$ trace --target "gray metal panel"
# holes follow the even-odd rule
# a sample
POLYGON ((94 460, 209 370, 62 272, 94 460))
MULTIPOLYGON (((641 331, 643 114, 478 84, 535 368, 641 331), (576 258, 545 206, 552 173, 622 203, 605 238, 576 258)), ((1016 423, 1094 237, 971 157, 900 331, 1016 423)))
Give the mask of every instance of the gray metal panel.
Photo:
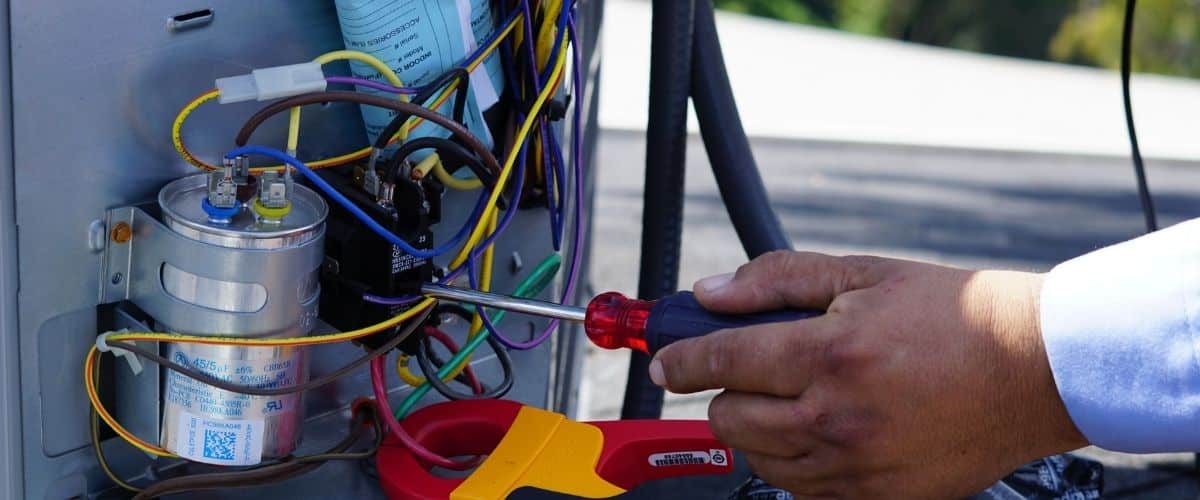
MULTIPOLYGON (((80 360, 96 328, 97 255, 79 241, 80 229, 111 207, 149 200, 165 181, 193 171, 174 156, 167 131, 177 109, 198 92, 211 87, 213 77, 246 72, 251 67, 305 60, 341 45, 331 4, 324 2, 98 2, 43 2, 24 0, 12 4, 13 123, 20 125, 14 129, 17 224, 27 229, 18 242, 19 250, 38 257, 22 263, 20 279, 31 284, 19 297, 22 413, 25 497, 56 498, 85 494, 100 482, 87 446, 86 403, 80 385, 80 360), (200 8, 212 8, 218 15, 210 27, 179 32, 166 30, 168 17, 200 8)), ((186 129, 198 154, 210 160, 229 144, 234 128, 257 104, 206 107, 186 129)), ((346 106, 306 112, 307 137, 323 137, 319 144, 334 153, 355 147, 363 140, 357 110, 346 106)), ((278 142, 282 132, 276 127, 255 140, 278 142)), ((310 157, 325 151, 303 151, 310 157)))
POLYGON ((24 496, 21 425, 19 342, 17 309, 18 277, 16 213, 13 162, 12 108, 9 24, 9 5, 7 0, 0 0, 0 498, 20 498, 24 496))
MULTIPOLYGON (((342 46, 332 2, 324 0, 247 2, 230 0, 160 2, 156 0, 55 2, 17 0, 0 12, 0 29, 12 31, 1 36, 0 100, 0 403, 0 498, 63 498, 93 493, 105 483, 87 444, 87 404, 82 389, 81 359, 96 332, 99 255, 88 246, 88 226, 111 208, 152 201, 156 190, 169 180, 195 171, 175 155, 169 137, 169 125, 179 107, 212 84, 212 78, 247 72, 249 68, 303 61, 342 46), (183 31, 167 30, 169 16, 205 8, 217 13, 209 26, 183 31), (17 268, 17 252, 30 256, 17 268)), ((305 112, 300 157, 327 157, 361 147, 364 135, 358 110, 348 106, 312 107, 305 112)), ((344 405, 370 391, 365 370, 305 397, 310 416, 303 451, 313 450, 344 432, 344 405)), ((545 211, 533 210, 521 214, 498 244, 495 290, 510 290, 523 275, 507 265, 513 253, 520 253, 526 270, 550 252, 550 236, 545 211)), ((513 354, 518 382, 510 397, 535 405, 561 405, 562 388, 548 387, 548 380, 572 380, 574 360, 552 370, 553 345, 513 354)), ((259 104, 204 105, 183 131, 196 155, 213 162, 231 143, 236 128, 259 104)), ((117 472, 129 478, 169 464, 154 461, 114 438, 103 443, 117 472)), ((331 466, 267 492, 321 492, 357 468, 331 466)), ((318 376, 362 353, 348 344, 315 347, 313 376, 318 376)), ((454 192, 446 196, 444 222, 435 233, 445 239, 468 214, 474 195, 454 192)), ((282 144, 282 120, 276 119, 256 133, 254 143, 282 144)), ((481 377, 495 381, 500 375, 495 358, 485 351, 477 362, 481 377)), ((514 318, 504 323, 520 339, 543 323, 514 318)), ((358 474, 353 491, 378 495, 372 484, 358 474)), ((580 10, 599 9, 599 2, 583 2, 580 10)), ((547 290, 541 297, 552 298, 559 290, 547 290)), ((390 378, 398 397, 401 393, 394 376, 390 378)), ((451 332, 462 337, 462 325, 451 332)))

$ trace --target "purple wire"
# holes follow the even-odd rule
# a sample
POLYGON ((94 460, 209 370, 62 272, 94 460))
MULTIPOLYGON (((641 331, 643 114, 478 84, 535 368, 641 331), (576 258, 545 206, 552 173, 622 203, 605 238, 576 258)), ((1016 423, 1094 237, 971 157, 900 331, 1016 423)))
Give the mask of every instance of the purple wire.
MULTIPOLYGON (((459 277, 468 268, 468 264, 482 255, 484 249, 493 244, 507 228, 515 217, 518 210, 515 204, 518 200, 513 199, 510 204, 509 208, 498 224, 496 230, 479 244, 472 248, 465 262, 451 271, 440 281, 449 282, 459 277)), ((520 148, 514 173, 515 179, 514 192, 518 193, 522 191, 525 176, 524 172, 527 149, 524 142, 520 148)))
POLYGON ((366 87, 385 92, 400 94, 413 95, 418 93, 420 89, 405 87, 395 87, 391 85, 367 79, 347 76, 326 76, 327 83, 356 85, 366 87))
MULTIPOLYGON (((568 32, 572 44, 573 70, 573 90, 576 96, 575 108, 573 115, 573 170, 575 194, 574 205, 574 231, 571 262, 568 271, 567 281, 560 302, 565 303, 572 298, 578 281, 579 271, 583 253, 582 248, 584 231, 583 204, 583 178, 580 127, 582 123, 581 107, 582 93, 582 82, 580 70, 581 59, 579 54, 575 31, 574 15, 568 20, 568 32)), ((519 350, 528 350, 536 347, 543 343, 552 335, 559 325, 559 320, 551 319, 543 331, 528 342, 516 342, 500 333, 483 307, 475 306, 484 325, 496 339, 510 349, 519 350)), ((467 262, 468 274, 472 288, 476 288, 472 262, 467 262)))
POLYGON ((385 297, 364 293, 363 296, 364 301, 377 304, 386 305, 397 305, 402 306, 414 304, 420 301, 425 297, 421 296, 385 297))
MULTIPOLYGON (((584 184, 582 162, 582 78, 580 70, 581 62, 573 14, 568 21, 568 34, 572 47, 573 66, 572 71, 573 89, 576 99, 573 115, 572 169, 574 190, 574 219, 572 255, 567 274, 567 281, 562 294, 561 302, 565 303, 573 297, 578 281, 582 255, 583 237, 585 233, 583 211, 584 184)), ((465 263, 449 273, 442 281, 447 282, 457 278, 465 271, 472 288, 478 287, 474 271, 474 262, 486 247, 494 243, 512 221, 516 211, 511 205, 494 232, 471 251, 465 263)), ((483 307, 476 306, 485 327, 501 343, 513 350, 529 350, 541 345, 555 332, 560 322, 556 319, 551 319, 542 332, 528 342, 516 342, 501 333, 483 307)), ((526 146, 523 142, 520 148, 516 172, 515 192, 519 193, 523 184, 526 146)), ((376 299, 394 301, 421 300, 422 297, 409 297, 389 298, 373 296, 367 300, 376 299)))
MULTIPOLYGON (((512 222, 517 211, 515 206, 511 205, 497 225, 497 229, 470 252, 466 263, 450 271, 440 282, 447 283, 459 277, 472 261, 480 257, 484 249, 493 244, 512 222)), ((387 92, 398 93, 417 93, 420 89, 400 88, 371 80, 354 77, 338 76, 326 77, 327 82, 334 83, 361 85, 387 92)), ((407 305, 422 300, 423 296, 410 296, 386 297, 369 294, 363 294, 364 301, 387 305, 407 305)), ((513 192, 518 194, 523 190, 524 170, 526 161, 527 145, 523 142, 518 153, 517 165, 513 174, 516 178, 513 192)), ((541 86, 536 74, 536 61, 533 57, 532 46, 532 34, 530 23, 526 22, 525 26, 531 60, 533 83, 540 93, 541 86)), ((476 60, 486 47, 491 45, 500 30, 496 31, 490 39, 465 60, 476 60)), ((479 200, 471 220, 478 220, 482 213, 482 207, 486 199, 486 192, 479 200)), ((518 11, 513 11, 503 23, 504 27, 515 21, 518 11)), ((476 225, 468 222, 454 239, 461 239, 465 230, 476 225)), ((530 19, 528 2, 525 0, 525 20, 530 19)), ((511 72, 506 71, 506 76, 510 77, 510 84, 514 85, 511 72)), ((501 56, 507 59, 507 51, 501 50, 501 56)), ((518 121, 522 121, 525 117, 518 113, 518 121)), ((513 199, 512 204, 516 204, 519 200, 513 199)))
MULTIPOLYGON (((472 249, 464 263, 447 273, 439 282, 448 283, 453 281, 469 268, 472 263, 482 255, 483 250, 495 242, 499 235, 505 231, 512 221, 518 209, 515 205, 510 204, 504 215, 498 223, 496 230, 478 245, 472 249)), ((386 305, 407 305, 420 301, 426 297, 420 295, 387 297, 368 294, 364 294, 363 299, 368 302, 386 305)), ((513 174, 515 178, 514 191, 519 193, 523 189, 526 147, 522 144, 513 174)), ((482 215, 482 208, 486 203, 487 193, 483 193, 478 202, 471 220, 476 222, 482 215)), ((475 223, 469 222, 462 228, 469 229, 474 227, 475 223)), ((460 228, 460 233, 465 232, 460 228)))
MULTIPOLYGON (((542 89, 543 84, 551 84, 548 80, 551 73, 549 64, 546 69, 547 82, 542 82, 537 68, 538 62, 535 51, 532 24, 532 15, 528 0, 521 0, 521 9, 525 19, 524 26, 527 43, 526 55, 529 59, 529 72, 534 94, 538 94, 542 89)), ((561 250, 562 226, 561 214, 556 208, 553 194, 547 192, 547 200, 551 221, 552 245, 555 251, 561 250)), ((553 131, 548 131, 549 126, 547 122, 539 117, 539 133, 542 138, 543 144, 547 144, 546 135, 554 136, 553 131)), ((547 161, 549 154, 548 148, 543 148, 543 162, 550 167, 551 162, 547 161)), ((554 45, 551 57, 556 56, 561 43, 561 36, 554 45)), ((560 23, 568 18, 568 7, 564 5, 560 23)), ((553 175, 558 175, 561 171, 556 171, 553 175)), ((562 185, 555 180, 557 185, 562 185)))
POLYGON ((535 38, 533 38, 532 23, 533 18, 531 12, 528 0, 521 0, 521 6, 524 17, 524 25, 527 44, 527 55, 530 61, 529 69, 532 83, 534 87, 534 96, 541 92, 541 84, 537 70, 537 60, 534 47, 535 38))

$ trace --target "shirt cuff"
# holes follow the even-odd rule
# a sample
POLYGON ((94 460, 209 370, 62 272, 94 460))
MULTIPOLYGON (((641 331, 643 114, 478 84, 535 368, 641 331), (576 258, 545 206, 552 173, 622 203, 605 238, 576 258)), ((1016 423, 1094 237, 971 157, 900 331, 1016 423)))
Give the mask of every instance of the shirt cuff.
POLYGON ((1041 293, 1040 309, 1043 340, 1059 394, 1076 426, 1092 444, 1112 450, 1130 452, 1200 451, 1200 364, 1197 360, 1196 325, 1200 325, 1200 218, 1061 263, 1048 274, 1041 293))

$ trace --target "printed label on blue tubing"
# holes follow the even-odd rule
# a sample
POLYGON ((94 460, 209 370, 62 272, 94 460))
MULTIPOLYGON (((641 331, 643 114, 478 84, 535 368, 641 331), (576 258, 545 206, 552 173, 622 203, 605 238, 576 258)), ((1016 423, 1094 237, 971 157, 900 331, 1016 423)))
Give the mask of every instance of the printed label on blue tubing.
MULTIPOLYGON (((369 53, 389 65, 407 86, 420 86, 431 82, 475 50, 479 42, 487 39, 495 27, 495 21, 487 0, 335 0, 345 48, 369 53)), ((471 73, 471 97, 466 104, 464 120, 469 130, 490 147, 494 143, 482 116, 482 111, 496 102, 504 81, 498 58, 493 55, 471 73)), ((369 141, 373 141, 395 115, 394 111, 368 106, 361 107, 369 141)), ((426 121, 409 133, 410 138, 429 136, 448 137, 449 131, 426 121)), ((357 61, 350 61, 353 76, 387 82, 372 67, 357 61)), ((453 96, 436 110, 443 115, 451 116, 454 102, 453 96)), ((395 97, 386 93, 372 89, 360 88, 362 92, 395 97)), ((428 155, 430 151, 421 151, 411 157, 418 161, 428 155)))

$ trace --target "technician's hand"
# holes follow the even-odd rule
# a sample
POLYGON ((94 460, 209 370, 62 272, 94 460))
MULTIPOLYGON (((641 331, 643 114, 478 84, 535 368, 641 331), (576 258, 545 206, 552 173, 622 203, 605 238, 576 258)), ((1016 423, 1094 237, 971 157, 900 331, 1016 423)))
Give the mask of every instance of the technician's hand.
POLYGON ((726 313, 745 313, 786 308, 824 308, 829 313, 813 319, 727 330, 673 344, 658 353, 649 371, 655 382, 678 394, 725 388, 709 407, 710 426, 718 439, 745 454, 752 469, 767 481, 803 497, 868 498, 953 498, 977 493, 1027 461, 1086 445, 1058 397, 1039 330, 1038 299, 1042 277, 1035 274, 995 271, 974 272, 920 263, 871 257, 835 257, 811 253, 775 252, 756 259, 732 273, 697 281, 693 291, 705 308, 726 313))

